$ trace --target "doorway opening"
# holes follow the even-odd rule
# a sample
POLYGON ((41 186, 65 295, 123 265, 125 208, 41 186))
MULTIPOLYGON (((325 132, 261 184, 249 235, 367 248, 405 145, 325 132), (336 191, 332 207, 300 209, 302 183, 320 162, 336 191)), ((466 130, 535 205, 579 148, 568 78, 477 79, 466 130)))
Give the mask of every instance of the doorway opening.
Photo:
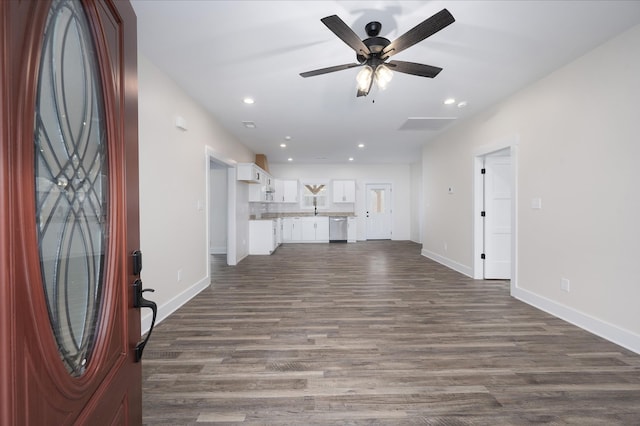
POLYGON ((516 224, 517 188, 517 138, 514 137, 502 143, 484 147, 476 151, 474 159, 474 275, 474 279, 500 279, 511 280, 511 286, 514 287, 517 267, 517 228, 516 224))
POLYGON ((226 265, 237 265, 235 240, 236 242, 235 219, 236 215, 235 170, 234 164, 224 160, 207 146, 205 155, 206 163, 206 228, 207 236, 206 241, 207 265, 207 276, 211 277, 212 256, 224 257, 226 265))

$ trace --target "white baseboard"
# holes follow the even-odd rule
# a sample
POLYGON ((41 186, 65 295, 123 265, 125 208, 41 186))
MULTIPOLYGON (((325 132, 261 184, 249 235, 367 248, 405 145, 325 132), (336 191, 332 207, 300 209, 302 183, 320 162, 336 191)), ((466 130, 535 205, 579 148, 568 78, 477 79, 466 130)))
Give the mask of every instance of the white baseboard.
MULTIPOLYGON (((210 285, 210 277, 205 277, 162 305, 158 307, 156 322, 156 326, 179 308, 205 289, 210 285)), ((144 309, 141 319, 141 335, 143 335, 149 331, 152 319, 152 314, 149 309, 144 309)))
POLYGON ((472 278, 473 276, 473 272, 472 267, 459 263, 448 258, 442 256, 436 253, 423 249, 421 251, 421 255, 435 261, 456 271, 462 274, 472 278))
POLYGON ((521 288, 512 287, 511 295, 516 298, 541 310, 579 327, 587 331, 614 343, 636 353, 640 354, 640 335, 634 333, 569 307, 521 288))
POLYGON ((210 250, 210 254, 226 254, 227 252, 227 247, 225 246, 220 246, 216 247, 211 247, 210 250))

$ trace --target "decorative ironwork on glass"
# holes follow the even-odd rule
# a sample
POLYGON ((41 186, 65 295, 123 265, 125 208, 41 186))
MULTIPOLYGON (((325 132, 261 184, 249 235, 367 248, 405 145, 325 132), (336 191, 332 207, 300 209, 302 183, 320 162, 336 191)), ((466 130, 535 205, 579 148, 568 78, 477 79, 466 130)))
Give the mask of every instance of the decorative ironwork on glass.
POLYGON ((35 173, 36 221, 42 279, 52 328, 62 360, 71 375, 80 377, 86 369, 93 350, 102 297, 108 229, 107 213, 108 179, 104 101, 102 94, 97 57, 87 17, 79 1, 54 0, 49 13, 45 30, 38 84, 35 115, 35 173))

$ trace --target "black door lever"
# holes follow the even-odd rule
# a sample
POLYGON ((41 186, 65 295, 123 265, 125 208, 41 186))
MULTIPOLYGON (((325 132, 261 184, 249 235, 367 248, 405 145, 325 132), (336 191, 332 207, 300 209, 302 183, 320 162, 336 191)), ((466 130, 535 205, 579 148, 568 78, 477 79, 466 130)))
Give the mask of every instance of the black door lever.
POLYGON ((133 284, 134 298, 134 308, 150 308, 152 311, 152 323, 146 338, 138 343, 135 348, 135 362, 139 362, 142 357, 143 350, 149 339, 156 321, 157 311, 157 306, 155 302, 148 300, 143 297, 143 293, 149 291, 154 293, 154 289, 142 289, 142 282, 140 279, 136 279, 133 284))

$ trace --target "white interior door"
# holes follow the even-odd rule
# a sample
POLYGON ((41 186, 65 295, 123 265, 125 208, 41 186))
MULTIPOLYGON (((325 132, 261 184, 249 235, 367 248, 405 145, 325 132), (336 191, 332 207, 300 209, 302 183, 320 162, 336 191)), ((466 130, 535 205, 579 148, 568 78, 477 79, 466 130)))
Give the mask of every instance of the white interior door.
POLYGON ((391 191, 391 184, 366 184, 366 236, 368 240, 373 239, 391 239, 392 234, 391 225, 392 208, 391 191))
POLYGON ((509 155, 490 155, 485 158, 484 202, 485 206, 484 247, 485 258, 484 263, 484 279, 511 279, 511 180, 511 159, 509 155))

